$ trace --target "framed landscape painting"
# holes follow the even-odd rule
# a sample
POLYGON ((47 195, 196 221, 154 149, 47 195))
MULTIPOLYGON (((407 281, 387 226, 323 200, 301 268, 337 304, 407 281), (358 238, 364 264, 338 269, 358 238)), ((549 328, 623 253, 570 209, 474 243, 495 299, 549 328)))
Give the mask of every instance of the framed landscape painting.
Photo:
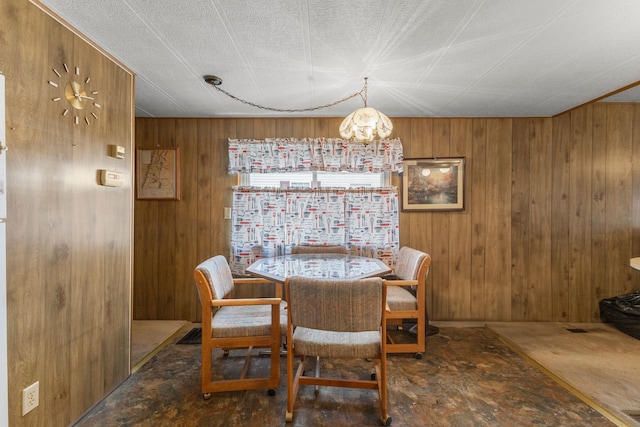
POLYGON ((437 159, 407 159, 403 160, 402 186, 402 211, 449 211, 464 210, 464 174, 465 158, 447 158, 437 159))

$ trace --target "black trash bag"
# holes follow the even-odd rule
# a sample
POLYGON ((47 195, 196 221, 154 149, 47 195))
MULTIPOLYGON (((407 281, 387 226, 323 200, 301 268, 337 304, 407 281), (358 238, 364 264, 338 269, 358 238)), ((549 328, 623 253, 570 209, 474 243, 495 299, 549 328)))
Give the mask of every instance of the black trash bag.
POLYGON ((640 340, 640 289, 633 292, 610 298, 602 299, 599 304, 601 318, 603 322, 610 323, 622 332, 635 338, 640 340))

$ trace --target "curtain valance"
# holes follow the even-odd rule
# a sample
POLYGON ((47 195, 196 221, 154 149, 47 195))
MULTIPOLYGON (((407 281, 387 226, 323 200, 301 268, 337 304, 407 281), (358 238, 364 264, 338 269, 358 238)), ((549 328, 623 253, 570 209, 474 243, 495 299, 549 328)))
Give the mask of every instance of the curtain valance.
POLYGON ((229 139, 229 174, 250 173, 290 172, 317 171, 381 172, 388 171, 402 173, 403 152, 402 144, 399 138, 393 139, 375 140, 367 145, 337 138, 271 138, 262 140, 248 139, 229 139))

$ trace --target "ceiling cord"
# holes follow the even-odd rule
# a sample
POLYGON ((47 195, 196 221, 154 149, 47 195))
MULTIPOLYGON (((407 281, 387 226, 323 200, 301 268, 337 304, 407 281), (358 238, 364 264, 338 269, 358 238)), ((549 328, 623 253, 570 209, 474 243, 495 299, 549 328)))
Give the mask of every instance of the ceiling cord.
POLYGON ((221 92, 231 98, 244 104, 252 106, 260 109, 278 112, 285 112, 289 113, 300 112, 308 112, 331 107, 349 100, 357 96, 360 96, 366 104, 367 77, 365 80, 365 86, 360 91, 341 99, 331 103, 313 107, 301 109, 284 109, 264 106, 237 97, 219 87, 222 83, 222 79, 216 76, 206 75, 208 76, 204 76, 204 81, 214 87, 217 91, 221 92), (363 97, 363 91, 365 94, 363 97))

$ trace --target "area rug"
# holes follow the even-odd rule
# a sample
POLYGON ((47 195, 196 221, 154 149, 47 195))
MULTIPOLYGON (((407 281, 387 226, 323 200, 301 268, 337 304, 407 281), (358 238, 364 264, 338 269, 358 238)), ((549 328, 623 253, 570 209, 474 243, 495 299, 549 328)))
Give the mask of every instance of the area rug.
MULTIPOLYGON (((461 328, 441 327, 439 334, 427 337, 427 349, 422 360, 410 354, 388 355, 388 411, 393 420, 393 426, 403 427, 420 426, 577 426, 613 426, 611 422, 523 359, 485 328, 461 328)), ((275 396, 271 397, 263 390, 216 393, 209 401, 202 398, 200 386, 201 347, 197 345, 168 345, 157 354, 78 422, 76 426, 226 426, 380 426, 377 395, 375 391, 332 388, 322 388, 316 397, 313 387, 301 387, 291 423, 285 423, 287 393, 286 386, 286 357, 281 360, 281 382, 275 396)), ((370 375, 371 361, 323 361, 321 371, 326 375, 347 376, 370 375)), ((243 354, 232 350, 226 359, 217 350, 214 354, 214 376, 242 370, 243 354)), ((270 358, 255 356, 250 372, 266 371, 270 358)))
POLYGON ((183 345, 190 345, 201 344, 202 340, 202 328, 193 328, 184 336, 176 342, 176 344, 183 345))

